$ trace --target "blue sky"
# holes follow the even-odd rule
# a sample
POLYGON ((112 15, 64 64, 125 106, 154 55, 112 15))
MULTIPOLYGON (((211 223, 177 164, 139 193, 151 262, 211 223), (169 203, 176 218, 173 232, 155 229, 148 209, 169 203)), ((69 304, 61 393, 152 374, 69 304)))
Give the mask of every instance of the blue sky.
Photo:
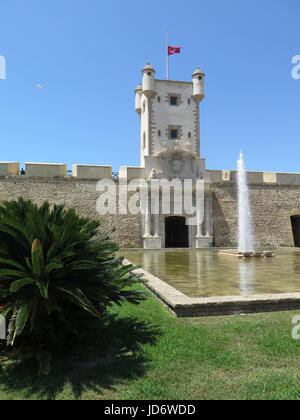
POLYGON ((193 70, 199 65, 206 72, 206 97, 201 104, 200 114, 201 134, 201 155, 206 158, 208 169, 235 169, 240 149, 244 150, 248 170, 300 172, 300 79, 295 80, 291 77, 292 57, 300 53, 300 0, 228 0, 152 1, 118 0, 111 1, 93 0, 0 0, 0 55, 5 57, 7 65, 7 80, 0 80, 0 115, 1 161, 24 161, 68 163, 69 168, 72 163, 112 165, 115 171, 124 165, 132 166, 139 165, 139 119, 134 110, 134 90, 141 79, 141 69, 148 60, 156 68, 156 78, 165 78, 165 29, 169 29, 169 44, 182 46, 182 55, 170 56, 170 79, 190 81, 193 70))

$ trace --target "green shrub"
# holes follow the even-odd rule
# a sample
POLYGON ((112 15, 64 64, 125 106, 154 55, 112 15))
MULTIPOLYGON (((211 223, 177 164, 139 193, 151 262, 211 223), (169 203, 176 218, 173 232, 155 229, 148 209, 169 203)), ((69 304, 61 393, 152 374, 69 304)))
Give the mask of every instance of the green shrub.
POLYGON ((6 318, 8 331, 5 354, 0 360, 3 367, 21 363, 25 359, 36 358, 40 364, 40 373, 47 374, 51 368, 51 360, 61 352, 66 352, 93 334, 95 328, 99 327, 107 306, 115 303, 119 305, 126 301, 137 304, 144 298, 144 294, 130 287, 134 284, 142 281, 141 276, 133 273, 134 266, 122 264, 123 258, 116 257, 117 245, 109 240, 109 234, 100 234, 99 222, 80 217, 72 209, 68 210, 58 204, 51 209, 47 201, 40 207, 21 198, 17 201, 5 202, 0 207, 0 314, 6 318))

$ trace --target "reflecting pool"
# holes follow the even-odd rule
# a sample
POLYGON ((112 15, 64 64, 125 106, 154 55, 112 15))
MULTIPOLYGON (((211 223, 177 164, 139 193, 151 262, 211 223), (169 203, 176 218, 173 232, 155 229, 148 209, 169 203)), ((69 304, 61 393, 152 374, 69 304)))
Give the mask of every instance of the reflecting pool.
POLYGON ((123 250, 119 253, 133 263, 140 266, 144 269, 190 297, 232 296, 237 295, 247 296, 255 294, 284 293, 300 292, 300 252, 296 250, 276 250, 276 258, 262 258, 240 259, 224 255, 218 255, 218 250, 200 249, 181 249, 175 250, 123 250))

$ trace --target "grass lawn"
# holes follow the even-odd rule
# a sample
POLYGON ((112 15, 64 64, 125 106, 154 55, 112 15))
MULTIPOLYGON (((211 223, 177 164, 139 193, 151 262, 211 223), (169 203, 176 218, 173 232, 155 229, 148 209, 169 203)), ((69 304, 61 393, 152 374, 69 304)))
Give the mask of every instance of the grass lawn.
POLYGON ((111 319, 106 328, 110 333, 110 339, 106 332, 102 331, 104 343, 109 351, 107 356, 96 357, 74 365, 60 363, 50 377, 37 377, 29 367, 7 376, 0 373, 0 400, 13 399, 185 399, 300 399, 300 341, 296 341, 291 338, 292 318, 297 312, 287 312, 226 317, 202 318, 174 318, 154 297, 150 296, 148 300, 137 306, 127 304, 120 308, 115 307, 111 309, 111 319))

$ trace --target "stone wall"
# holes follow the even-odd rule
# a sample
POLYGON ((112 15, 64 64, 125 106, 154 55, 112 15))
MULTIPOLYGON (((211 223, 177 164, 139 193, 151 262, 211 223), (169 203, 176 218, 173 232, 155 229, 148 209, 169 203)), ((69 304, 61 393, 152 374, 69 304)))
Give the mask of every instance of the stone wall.
MULTIPOLYGON (((80 215, 100 219, 103 231, 115 227, 116 231, 112 237, 123 247, 142 247, 141 232, 141 220, 140 215, 108 215, 100 216, 96 210, 96 202, 100 194, 96 189, 97 180, 91 179, 76 179, 71 177, 57 178, 33 178, 25 176, 0 177, 0 201, 15 199, 21 196, 40 204, 47 200, 51 203, 64 204, 70 208, 74 208, 80 215)), ((300 185, 298 181, 299 175, 292 179, 290 183, 286 182, 287 178, 282 176, 282 182, 271 183, 261 182, 263 178, 262 173, 248 174, 251 206, 253 214, 255 237, 258 245, 281 245, 294 246, 290 216, 300 213, 300 185)), ((231 172, 229 181, 222 181, 222 171, 208 171, 211 175, 211 186, 213 190, 213 206, 214 242, 216 246, 232 244, 237 243, 237 192, 235 178, 235 173, 231 172)))
MULTIPOLYGON (((294 184, 283 184, 275 183, 271 184, 250 182, 249 187, 250 200, 253 217, 253 228, 257 245, 264 246, 270 245, 275 246, 281 245, 290 246, 294 246, 294 242, 290 217, 296 214, 300 214, 300 185, 294 184)), ((237 240, 237 190, 235 182, 230 181, 228 182, 212 182, 212 188, 214 191, 213 198, 214 242, 216 246, 232 244, 236 244, 237 240)))
POLYGON ((41 204, 45 201, 55 204, 64 204, 69 208, 74 208, 80 216, 95 218, 100 220, 102 230, 106 231, 115 226, 116 232, 111 237, 118 242, 121 247, 141 247, 141 236, 140 215, 99 215, 96 210, 96 202, 100 194, 96 189, 97 180, 91 180, 68 178, 32 178, 25 176, 18 176, 16 177, 0 178, 0 201, 16 199, 21 196, 25 199, 30 199, 36 203, 41 204))

